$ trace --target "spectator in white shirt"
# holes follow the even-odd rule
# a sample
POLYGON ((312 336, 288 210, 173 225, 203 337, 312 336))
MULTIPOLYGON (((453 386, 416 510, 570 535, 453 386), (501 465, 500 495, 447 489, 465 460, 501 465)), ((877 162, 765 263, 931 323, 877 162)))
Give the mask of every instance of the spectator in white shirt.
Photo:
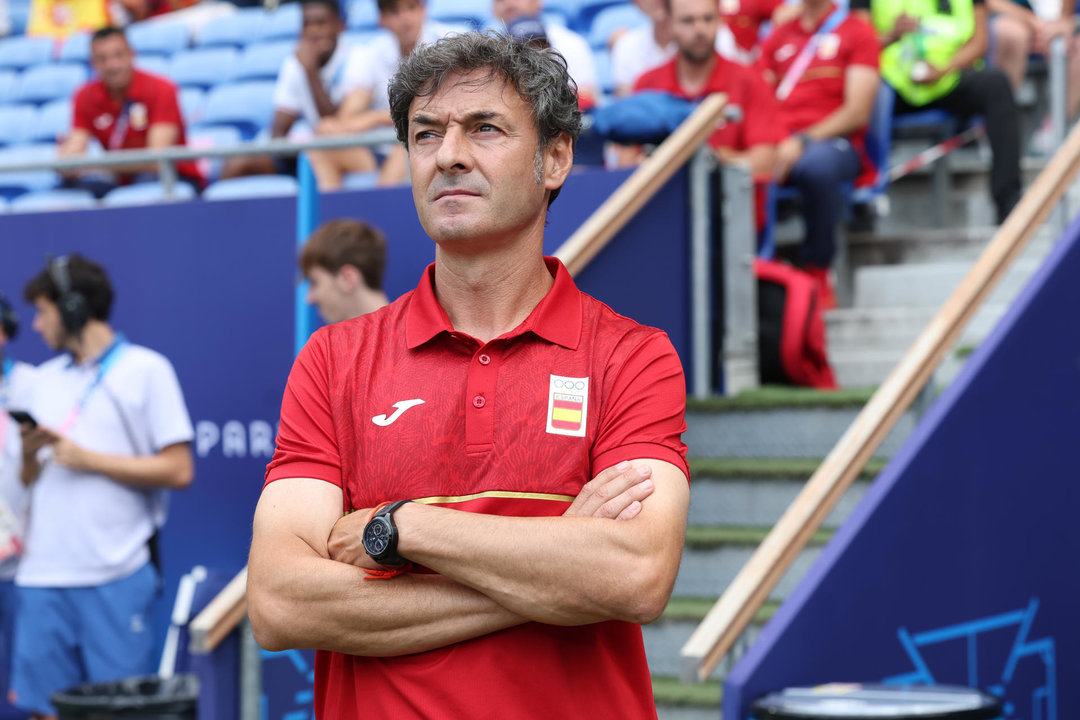
MULTIPOLYGON (((566 61, 571 78, 577 86, 580 108, 584 110, 594 107, 598 96, 597 73, 591 49, 586 39, 570 30, 557 24, 549 23, 544 28, 551 47, 560 53, 566 61)), ((542 0, 494 0, 493 9, 494 15, 505 25, 523 17, 540 17, 542 10, 542 0)))

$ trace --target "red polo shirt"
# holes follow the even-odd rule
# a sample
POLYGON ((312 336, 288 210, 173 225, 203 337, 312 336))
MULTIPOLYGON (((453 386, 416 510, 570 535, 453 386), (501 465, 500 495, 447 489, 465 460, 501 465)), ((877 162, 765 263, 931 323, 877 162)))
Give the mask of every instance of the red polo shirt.
POLYGON ((777 7, 783 4, 784 0, 720 0, 719 5, 721 15, 728 26, 738 46, 743 50, 749 53, 753 52, 759 44, 760 29, 763 23, 770 20, 777 7))
MULTIPOLYGON (((135 69, 124 102, 119 104, 112 100, 101 80, 92 80, 77 91, 73 105, 73 127, 87 130, 106 150, 123 149, 141 149, 147 147, 147 134, 151 125, 161 123, 178 125, 179 131, 176 145, 186 145, 184 122, 180 110, 175 86, 166 79, 135 69), (118 121, 122 121, 122 125, 118 130, 118 121)), ((178 174, 193 181, 200 187, 204 184, 204 180, 194 161, 175 163, 178 174)), ((123 182, 129 182, 131 177, 123 177, 123 182)))
POLYGON ((776 101, 773 93, 757 71, 742 65, 728 61, 715 52, 716 65, 705 86, 695 94, 688 93, 680 86, 677 70, 677 58, 644 73, 635 84, 635 91, 660 90, 690 100, 697 100, 714 93, 727 93, 728 104, 738 106, 742 112, 742 120, 722 122, 708 140, 713 148, 723 147, 738 151, 743 151, 760 144, 779 144, 786 135, 779 120, 776 101))
MULTIPOLYGON (((414 290, 380 311, 318 330, 295 361, 283 399, 277 449, 266 473, 266 483, 295 476, 321 479, 342 487, 347 509, 367 508, 389 499, 412 498, 465 511, 514 516, 558 516, 586 482, 604 468, 638 456, 666 460, 688 473, 683 442, 685 391, 682 367, 665 333, 620 316, 577 289, 561 262, 548 258, 555 285, 520 326, 485 345, 455 330, 434 294, 432 265, 414 290)), ((368 658, 321 651, 316 655, 315 715, 336 720, 364 717, 493 719, 531 717, 656 718, 639 625, 605 621, 575 628, 530 623, 426 653, 390 658, 368 658)))

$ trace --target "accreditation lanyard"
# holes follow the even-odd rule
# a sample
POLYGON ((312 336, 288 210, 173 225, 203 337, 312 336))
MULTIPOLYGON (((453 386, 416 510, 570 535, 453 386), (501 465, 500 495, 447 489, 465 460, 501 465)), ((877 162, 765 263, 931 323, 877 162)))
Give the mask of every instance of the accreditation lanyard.
POLYGON ((786 100, 809 66, 823 37, 828 34, 843 22, 847 15, 847 11, 837 7, 807 42, 786 73, 776 91, 776 97, 782 102, 786 100))
POLYGON ((108 141, 108 150, 117 150, 121 149, 126 138, 130 123, 130 116, 132 101, 126 100, 121 111, 116 120, 108 141))
POLYGON ((116 363, 125 348, 129 344, 123 336, 118 334, 114 342, 103 354, 98 362, 98 370, 95 376, 71 410, 58 430, 60 435, 66 436, 75 424, 80 416, 93 393, 101 383, 108 372, 116 363))
POLYGON ((11 383, 11 379, 14 371, 14 362, 11 358, 5 357, 0 363, 0 464, 2 464, 4 451, 6 446, 7 438, 8 425, 10 418, 7 412, 8 408, 11 383))

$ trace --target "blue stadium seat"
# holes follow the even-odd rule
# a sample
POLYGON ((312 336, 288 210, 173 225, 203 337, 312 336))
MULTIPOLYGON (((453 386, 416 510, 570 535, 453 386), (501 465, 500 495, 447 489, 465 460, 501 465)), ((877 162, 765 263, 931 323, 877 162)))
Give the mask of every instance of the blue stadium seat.
MULTIPOLYGON (((59 175, 54 171, 46 169, 35 170, 0 172, 0 196, 11 198, 28 192, 53 189, 59 182, 59 175)), ((0 148, 0 166, 24 162, 48 161, 56 158, 56 145, 51 144, 37 144, 0 148)))
POLYGON ((29 192, 19 196, 10 201, 9 211, 13 213, 40 212, 51 212, 69 210, 92 209, 98 207, 98 202, 90 191, 81 189, 61 189, 29 192))
POLYGON ((186 127, 191 127, 201 122, 205 113, 206 99, 206 92, 200 88, 192 87, 188 87, 179 90, 179 103, 182 116, 186 127))
POLYGON ((248 80, 276 79, 282 64, 287 57, 295 52, 296 42, 289 40, 280 40, 272 42, 249 45, 240 57, 238 69, 234 77, 235 81, 248 80))
MULTIPOLYGON (((229 126, 196 128, 187 135, 187 147, 195 149, 204 149, 236 146, 244 141, 240 133, 235 127, 229 126)), ((212 181, 220 177, 221 172, 224 162, 222 158, 201 158, 198 162, 199 167, 204 176, 212 181)))
POLYGON ((33 142, 55 142, 67 136, 71 128, 72 112, 71 101, 67 97, 44 104, 38 109, 35 122, 28 139, 33 142))
POLYGON ((364 30, 350 31, 346 33, 346 40, 354 47, 362 47, 372 42, 377 37, 388 34, 387 30, 377 28, 364 30))
POLYGON ((348 190, 364 190, 376 187, 379 173, 375 171, 357 172, 346 174, 343 178, 343 189, 348 190))
POLYGON ((606 49, 612 36, 617 30, 632 29, 650 24, 651 19, 636 6, 632 4, 625 4, 606 7, 600 10, 593 19, 589 31, 588 40, 591 47, 595 49, 606 49))
POLYGON ((0 68, 19 69, 50 62, 53 48, 53 40, 46 38, 12 37, 5 39, 0 39, 0 68))
POLYGON ((605 49, 593 50, 594 64, 596 68, 597 80, 601 92, 606 95, 613 95, 615 88, 615 82, 610 53, 605 49))
POLYGON ((18 86, 18 79, 19 73, 13 70, 0 70, 0 106, 16 102, 18 86))
POLYGON ((29 140, 37 114, 36 109, 30 105, 0 106, 0 146, 21 144, 29 140))
MULTIPOLYGON (((259 41, 264 42, 280 40, 291 40, 295 42, 299 36, 302 24, 301 4, 297 2, 291 2, 280 6, 266 16, 262 35, 259 41)), ((374 6, 374 0, 368 1, 374 6)))
POLYGON ((228 82, 232 79, 239 62, 239 54, 236 49, 227 47, 199 48, 178 52, 172 58, 169 71, 169 75, 176 84, 182 87, 192 86, 206 88, 228 82))
POLYGON ((169 56, 187 48, 190 43, 190 32, 186 26, 178 23, 154 21, 136 23, 128 27, 125 32, 130 44, 137 54, 146 55, 158 55, 169 56))
POLYGON ((90 43, 91 35, 88 33, 79 33, 69 36, 63 43, 58 60, 63 62, 90 64, 90 43))
POLYGON ((563 25, 568 26, 575 26, 578 17, 579 11, 580 0, 545 0, 543 4, 543 14, 551 13, 561 15, 564 20, 563 25))
POLYGON ((196 47, 212 47, 221 46, 242 47, 263 37, 268 14, 261 8, 243 8, 232 14, 212 20, 202 27, 198 33, 195 42, 196 47))
POLYGON ((581 0, 578 5, 578 13, 576 21, 571 23, 571 28, 588 37, 593 22, 597 15, 604 10, 611 7, 630 4, 628 0, 581 0))
MULTIPOLYGON (((356 30, 368 30, 377 28, 379 19, 378 14, 377 3, 373 0, 355 0, 348 5, 346 19, 347 29, 351 31, 356 30)), ((428 16, 431 17, 430 12, 430 4, 429 7, 428 16)))
POLYGON ((20 77, 18 96, 19 102, 39 104, 57 99, 70 98, 76 89, 86 82, 89 72, 82 64, 65 63, 34 66, 25 70, 20 77))
POLYGON ((135 206, 155 203, 187 201, 195 198, 196 194, 193 188, 186 183, 181 182, 174 185, 172 197, 166 197, 164 186, 159 182, 154 181, 118 187, 108 192, 102 199, 102 204, 109 207, 135 206))
POLYGON ((9 0, 8 5, 9 17, 11 24, 11 34, 14 36, 24 35, 29 22, 30 8, 30 0, 9 0))
POLYGON ((171 78, 172 61, 169 57, 154 55, 140 55, 135 57, 135 65, 137 69, 159 76, 171 78))
POLYGON ((262 129, 270 125, 273 113, 273 94, 275 82, 269 81, 249 81, 239 83, 217 86, 210 91, 203 122, 204 126, 230 125, 237 128, 246 140, 252 138, 262 129))
POLYGON ((286 175, 263 175, 220 180, 207 187, 202 196, 204 200, 213 201, 261 197, 294 196, 298 191, 298 182, 294 177, 286 175))
POLYGON ((465 22, 469 23, 476 29, 484 28, 492 20, 492 0, 429 0, 427 7, 427 13, 430 18, 446 23, 465 22))

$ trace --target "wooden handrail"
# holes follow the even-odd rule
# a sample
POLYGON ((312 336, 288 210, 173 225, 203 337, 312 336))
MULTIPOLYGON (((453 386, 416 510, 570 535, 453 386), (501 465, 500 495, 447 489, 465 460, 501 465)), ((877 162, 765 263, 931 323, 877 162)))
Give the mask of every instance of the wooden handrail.
MULTIPOLYGON (((656 150, 589 218, 556 252, 572 274, 576 274, 615 236, 707 139, 723 116, 726 95, 716 93, 703 101, 679 128, 660 145, 656 150)), ((246 566, 190 624, 191 652, 202 654, 210 653, 245 618, 247 607, 246 588, 247 570, 246 566)))
POLYGON ((972 268, 855 420, 683 647, 681 652, 684 682, 703 682, 739 637, 782 576, 906 410, 929 379, 942 358, 1030 238, 1060 200, 1080 167, 1080 126, 1075 128, 1005 221, 972 268))
POLYGON ((726 94, 715 94, 706 98, 682 124, 653 152, 555 253, 573 276, 580 272, 691 157, 706 141, 722 118, 726 102, 726 94))
POLYGON ((248 571, 246 565, 192 621, 189 626, 190 640, 190 651, 195 654, 210 654, 244 618, 247 612, 246 588, 248 571))

